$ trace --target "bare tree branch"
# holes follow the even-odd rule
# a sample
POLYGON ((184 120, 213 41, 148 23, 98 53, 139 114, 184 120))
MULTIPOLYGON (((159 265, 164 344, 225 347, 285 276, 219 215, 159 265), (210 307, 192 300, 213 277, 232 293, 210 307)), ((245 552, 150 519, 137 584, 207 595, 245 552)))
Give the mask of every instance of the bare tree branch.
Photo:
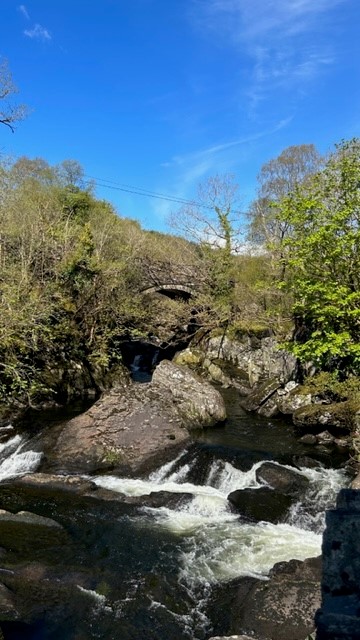
POLYGON ((8 127, 13 133, 15 129, 15 123, 24 119, 27 113, 27 107, 22 104, 14 104, 8 100, 19 91, 13 81, 11 73, 9 69, 7 60, 3 58, 0 62, 0 123, 8 127))

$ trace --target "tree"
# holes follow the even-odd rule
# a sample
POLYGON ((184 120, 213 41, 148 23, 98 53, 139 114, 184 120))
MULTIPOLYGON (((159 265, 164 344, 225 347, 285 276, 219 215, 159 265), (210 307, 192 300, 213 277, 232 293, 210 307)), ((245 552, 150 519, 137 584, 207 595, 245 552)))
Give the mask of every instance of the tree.
POLYGON ((250 238, 255 241, 266 245, 268 249, 275 251, 289 232, 289 223, 278 219, 273 205, 294 191, 297 186, 305 183, 321 166, 321 157, 312 143, 287 147, 278 157, 269 161, 263 165, 258 176, 258 197, 252 204, 249 212, 250 220, 250 238))
POLYGON ((11 97, 17 92, 17 88, 13 81, 11 73, 9 69, 7 60, 3 59, 0 63, 0 123, 10 128, 11 131, 14 132, 14 124, 19 121, 20 121, 25 117, 27 110, 24 104, 12 104, 11 97))
POLYGON ((226 174, 212 176, 198 186, 196 201, 186 204, 177 212, 171 216, 170 225, 179 231, 189 240, 213 248, 224 247, 228 250, 234 251, 238 248, 242 234, 241 215, 237 195, 238 187, 232 174, 226 174))
POLYGON ((196 243, 199 249, 200 261, 199 266, 208 300, 204 305, 213 317, 214 324, 227 326, 231 320, 234 309, 234 254, 239 250, 243 235, 242 214, 239 208, 239 201, 237 195, 238 187, 232 174, 224 174, 211 177, 203 183, 199 185, 196 199, 193 203, 184 205, 171 219, 172 226, 181 232, 189 240, 196 243))
POLYGON ((293 311, 297 329, 294 342, 289 347, 302 360, 312 361, 322 369, 360 373, 360 139, 339 143, 324 168, 307 183, 297 187, 294 192, 283 198, 277 206, 277 218, 280 224, 289 225, 291 233, 284 242, 284 251, 282 260, 286 267, 286 275, 282 284, 293 297, 293 311))

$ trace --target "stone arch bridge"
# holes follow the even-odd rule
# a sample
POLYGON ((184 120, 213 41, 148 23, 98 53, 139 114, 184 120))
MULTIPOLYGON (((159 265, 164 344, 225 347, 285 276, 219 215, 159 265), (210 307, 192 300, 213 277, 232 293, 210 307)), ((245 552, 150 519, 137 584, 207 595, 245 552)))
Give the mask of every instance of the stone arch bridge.
POLYGON ((153 294, 157 293, 165 295, 171 298, 179 298, 188 299, 195 296, 200 292, 204 285, 204 277, 197 273, 194 266, 174 264, 169 261, 165 262, 152 262, 146 265, 142 264, 141 267, 143 275, 143 285, 141 291, 144 294, 153 294))

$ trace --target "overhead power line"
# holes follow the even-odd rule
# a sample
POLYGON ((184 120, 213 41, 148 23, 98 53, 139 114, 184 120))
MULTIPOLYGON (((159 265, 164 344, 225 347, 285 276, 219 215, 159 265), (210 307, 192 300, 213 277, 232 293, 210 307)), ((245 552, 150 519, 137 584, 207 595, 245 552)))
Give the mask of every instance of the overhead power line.
POLYGON ((97 186, 133 194, 148 197, 164 200, 178 204, 195 206, 208 209, 212 209, 211 205, 208 205, 167 194, 159 193, 130 185, 92 176, 84 174, 84 177, 95 181, 97 186))

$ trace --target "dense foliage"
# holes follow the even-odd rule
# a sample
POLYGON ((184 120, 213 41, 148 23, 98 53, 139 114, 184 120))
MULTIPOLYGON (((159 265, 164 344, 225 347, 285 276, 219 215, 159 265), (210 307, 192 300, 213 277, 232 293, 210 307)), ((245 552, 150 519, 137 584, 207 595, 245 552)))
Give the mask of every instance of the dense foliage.
POLYGON ((252 207, 251 231, 261 228, 256 252, 237 252, 239 236, 236 221, 240 210, 235 198, 236 186, 229 176, 212 178, 199 194, 203 200, 177 216, 187 227, 187 238, 142 230, 138 223, 119 216, 109 203, 96 199, 91 185, 85 183, 82 168, 74 161, 66 161, 52 168, 44 160, 23 158, 0 165, 0 403, 12 399, 31 404, 45 398, 72 395, 80 369, 86 369, 89 387, 100 386, 107 371, 121 359, 121 343, 129 338, 140 337, 166 343, 172 333, 183 338, 189 325, 200 336, 215 329, 233 333, 256 332, 271 329, 284 335, 295 324, 295 339, 287 345, 301 360, 314 362, 322 370, 360 374, 360 297, 359 288, 360 142, 354 140, 340 144, 320 169, 319 157, 311 145, 290 149, 265 166, 261 176, 261 198, 266 194, 267 201, 260 217, 260 205, 252 207), (174 291, 167 297, 153 293, 163 282, 171 290, 171 282, 193 289, 191 299, 178 297, 174 291))
POLYGON ((95 199, 90 189, 81 189, 78 185, 68 181, 68 174, 63 166, 52 168, 42 161, 23 158, 12 165, 0 167, 0 283, 0 396, 4 399, 15 394, 19 399, 28 396, 29 401, 50 390, 56 391, 57 384, 71 363, 87 362, 93 371, 98 367, 107 367, 115 355, 115 343, 118 336, 134 327, 143 316, 137 293, 136 269, 130 264, 140 230, 136 223, 119 219, 109 204, 95 199))
POLYGON ((283 256, 284 276, 281 282, 293 299, 293 311, 297 328, 294 342, 289 345, 293 352, 303 360, 313 361, 319 368, 346 373, 360 373, 360 253, 360 140, 352 140, 338 145, 327 161, 323 169, 304 184, 298 186, 277 204, 277 219, 291 229, 283 243, 283 256))

